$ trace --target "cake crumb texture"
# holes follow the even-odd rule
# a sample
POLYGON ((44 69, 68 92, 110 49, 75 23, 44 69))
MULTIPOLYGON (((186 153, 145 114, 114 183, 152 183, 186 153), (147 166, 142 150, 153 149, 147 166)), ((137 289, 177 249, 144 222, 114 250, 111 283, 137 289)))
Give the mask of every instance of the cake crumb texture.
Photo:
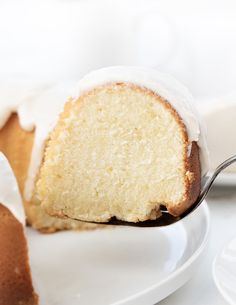
POLYGON ((189 143, 185 125, 178 114, 167 101, 148 89, 125 83, 115 83, 98 87, 73 100, 68 101, 56 127, 49 137, 43 161, 36 185, 35 195, 40 201, 42 206, 50 215, 97 222, 106 222, 112 217, 126 221, 135 222, 158 218, 160 214, 160 205, 165 205, 173 215, 178 216, 190 206, 198 196, 200 188, 200 165, 197 143, 189 143))

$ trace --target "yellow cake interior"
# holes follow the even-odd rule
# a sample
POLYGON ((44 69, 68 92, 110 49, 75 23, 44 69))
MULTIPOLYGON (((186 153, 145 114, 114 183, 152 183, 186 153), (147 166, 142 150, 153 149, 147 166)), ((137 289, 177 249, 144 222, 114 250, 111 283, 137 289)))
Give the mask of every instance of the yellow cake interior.
POLYGON ((186 165, 188 150, 188 141, 185 127, 179 116, 169 103, 147 89, 128 84, 117 83, 96 88, 67 103, 64 111, 61 115, 56 127, 50 136, 45 153, 44 159, 38 177, 34 196, 40 201, 43 208, 51 215, 98 222, 105 222, 114 216, 119 219, 134 222, 154 219, 160 216, 159 208, 160 204, 170 207, 177 206, 186 200, 188 178, 191 176, 186 165))

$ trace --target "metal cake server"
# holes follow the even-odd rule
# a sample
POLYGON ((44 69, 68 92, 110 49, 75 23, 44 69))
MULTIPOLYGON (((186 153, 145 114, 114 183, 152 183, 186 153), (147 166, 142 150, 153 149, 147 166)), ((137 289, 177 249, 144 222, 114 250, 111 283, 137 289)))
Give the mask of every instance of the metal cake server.
POLYGON ((213 184, 217 176, 226 168, 236 161, 236 154, 220 164, 212 174, 211 176, 206 176, 202 178, 201 189, 200 194, 196 201, 185 213, 178 217, 176 217, 168 213, 167 209, 163 206, 161 206, 161 210, 162 216, 154 220, 149 220, 141 222, 136 223, 119 220, 114 217, 111 218, 109 222, 100 223, 96 222, 88 222, 93 223, 107 225, 123 226, 144 227, 158 227, 170 225, 175 223, 186 217, 192 213, 195 209, 199 207, 207 195, 213 184))

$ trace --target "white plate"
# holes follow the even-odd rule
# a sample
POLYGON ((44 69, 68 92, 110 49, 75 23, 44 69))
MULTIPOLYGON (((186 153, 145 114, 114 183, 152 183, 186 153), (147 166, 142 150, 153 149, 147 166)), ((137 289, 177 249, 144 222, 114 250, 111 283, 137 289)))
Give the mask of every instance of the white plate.
POLYGON ((29 241, 30 258, 35 286, 40 296, 42 305, 89 305, 93 304, 100 305, 112 304, 117 305, 151 305, 161 300, 173 292, 189 280, 194 273, 201 260, 207 240, 209 228, 209 213, 206 203, 203 203, 194 213, 185 219, 173 225, 163 228, 124 228, 106 229, 89 232, 63 232, 47 235, 43 235, 28 228, 27 233, 29 241))
POLYGON ((220 174, 216 179, 214 183, 214 185, 221 186, 236 186, 236 173, 222 172, 224 173, 220 173, 220 174))
POLYGON ((212 272, 213 270, 213 277, 217 287, 220 292, 225 299, 229 304, 236 304, 236 237, 234 239, 227 243, 223 249, 216 257, 213 263, 212 272))

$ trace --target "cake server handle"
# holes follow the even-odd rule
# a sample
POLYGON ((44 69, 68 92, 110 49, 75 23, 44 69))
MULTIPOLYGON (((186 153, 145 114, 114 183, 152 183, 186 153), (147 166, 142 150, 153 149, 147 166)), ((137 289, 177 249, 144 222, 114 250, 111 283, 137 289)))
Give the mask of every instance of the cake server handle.
POLYGON ((234 155, 226 160, 218 166, 210 177, 206 177, 203 182, 202 185, 200 194, 197 200, 197 203, 195 207, 197 207, 205 198, 212 186, 212 185, 217 177, 224 169, 228 167, 235 162, 236 162, 236 155, 234 155))

